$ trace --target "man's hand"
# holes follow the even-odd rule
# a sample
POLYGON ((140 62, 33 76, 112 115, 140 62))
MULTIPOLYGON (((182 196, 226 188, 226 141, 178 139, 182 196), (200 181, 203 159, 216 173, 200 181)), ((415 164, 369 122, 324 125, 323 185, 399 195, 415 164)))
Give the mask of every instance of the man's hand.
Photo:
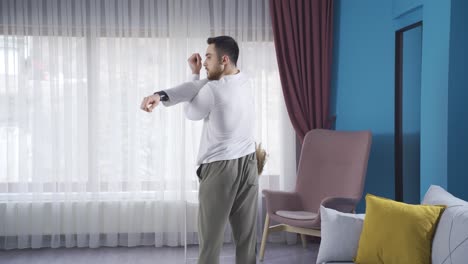
POLYGON ((188 63, 191 69, 193 74, 200 74, 200 71, 202 67, 202 59, 199 53, 193 53, 188 59, 188 63))
POLYGON ((145 111, 148 112, 152 112, 153 109, 158 105, 160 101, 160 96, 157 94, 153 94, 155 95, 148 96, 144 98, 141 104, 140 108, 145 111))

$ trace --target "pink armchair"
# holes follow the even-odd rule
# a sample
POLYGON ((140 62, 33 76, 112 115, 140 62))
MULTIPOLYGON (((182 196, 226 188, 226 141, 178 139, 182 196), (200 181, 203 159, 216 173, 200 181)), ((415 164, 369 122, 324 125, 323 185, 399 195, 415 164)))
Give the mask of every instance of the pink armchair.
POLYGON ((353 212, 362 195, 371 143, 371 133, 367 131, 337 131, 317 129, 308 132, 305 137, 299 162, 295 192, 287 192, 264 190, 263 194, 266 201, 267 212, 260 251, 260 260, 263 260, 266 241, 269 233, 277 231, 286 231, 300 234, 304 248, 306 245, 306 235, 316 236, 320 237, 320 219, 319 210, 321 205, 344 212, 353 212), (270 227, 270 219, 281 224, 270 227))

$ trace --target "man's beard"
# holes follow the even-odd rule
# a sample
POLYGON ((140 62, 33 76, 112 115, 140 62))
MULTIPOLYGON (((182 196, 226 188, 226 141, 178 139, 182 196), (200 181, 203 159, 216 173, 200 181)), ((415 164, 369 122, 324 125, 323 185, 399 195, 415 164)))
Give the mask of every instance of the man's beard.
POLYGON ((220 67, 217 67, 214 69, 210 71, 207 70, 207 79, 210 80, 219 80, 221 78, 223 71, 221 65, 218 66, 220 67))

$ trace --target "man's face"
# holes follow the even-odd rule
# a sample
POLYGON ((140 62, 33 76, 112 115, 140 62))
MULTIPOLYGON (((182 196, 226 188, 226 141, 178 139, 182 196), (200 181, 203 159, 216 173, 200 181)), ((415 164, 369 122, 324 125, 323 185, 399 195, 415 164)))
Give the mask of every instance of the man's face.
POLYGON ((207 72, 207 78, 210 80, 218 80, 220 79, 224 69, 224 65, 222 63, 222 59, 218 57, 218 55, 216 52, 215 46, 214 44, 210 44, 207 49, 206 53, 206 57, 204 62, 203 65, 205 68, 207 72))

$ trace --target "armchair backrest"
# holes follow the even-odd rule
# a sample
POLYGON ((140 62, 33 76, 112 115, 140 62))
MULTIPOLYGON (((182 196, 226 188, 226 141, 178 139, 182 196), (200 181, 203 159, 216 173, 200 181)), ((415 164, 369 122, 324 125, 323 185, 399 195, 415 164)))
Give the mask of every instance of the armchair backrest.
POLYGON ((331 196, 354 198, 359 199, 362 197, 372 137, 370 131, 338 131, 319 129, 315 129, 308 132, 305 137, 303 142, 297 175, 296 190, 301 198, 304 210, 314 212, 318 211, 321 201, 325 198, 331 196))

